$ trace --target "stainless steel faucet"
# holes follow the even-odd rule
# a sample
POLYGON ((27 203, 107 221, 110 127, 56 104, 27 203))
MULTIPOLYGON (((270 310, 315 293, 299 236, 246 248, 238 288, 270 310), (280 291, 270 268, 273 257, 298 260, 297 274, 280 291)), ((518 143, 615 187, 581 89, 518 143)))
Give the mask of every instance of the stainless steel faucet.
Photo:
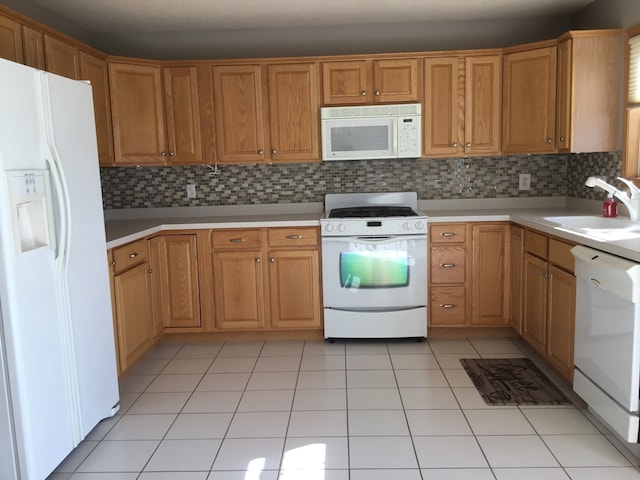
POLYGON ((630 181, 621 177, 616 178, 625 184, 626 184, 629 190, 628 192, 619 189, 604 181, 601 177, 595 176, 591 176, 586 180, 585 185, 589 187, 598 187, 612 195, 623 203, 627 208, 631 220, 638 220, 640 216, 640 189, 630 181))

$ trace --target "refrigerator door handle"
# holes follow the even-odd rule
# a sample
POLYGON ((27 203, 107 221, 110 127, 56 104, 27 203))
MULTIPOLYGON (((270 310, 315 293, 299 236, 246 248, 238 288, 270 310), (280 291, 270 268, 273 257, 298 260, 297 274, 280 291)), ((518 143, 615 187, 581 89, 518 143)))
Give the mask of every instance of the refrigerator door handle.
POLYGON ((47 157, 45 159, 51 175, 53 187, 53 192, 51 192, 51 199, 56 209, 56 214, 57 224, 55 228, 56 244, 56 250, 55 259, 56 263, 61 262, 67 257, 68 245, 68 240, 70 232, 69 211, 68 198, 65 194, 66 190, 66 184, 64 176, 58 167, 58 162, 47 157))

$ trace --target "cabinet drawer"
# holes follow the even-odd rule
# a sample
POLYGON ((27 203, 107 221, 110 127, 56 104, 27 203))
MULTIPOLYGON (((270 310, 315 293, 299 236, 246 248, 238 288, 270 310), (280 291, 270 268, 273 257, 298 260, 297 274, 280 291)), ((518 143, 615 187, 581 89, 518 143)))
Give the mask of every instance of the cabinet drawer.
POLYGON ((460 286, 458 287, 435 287, 431 288, 430 299, 430 316, 429 321, 431 325, 465 325, 465 312, 466 308, 465 297, 465 287, 460 286))
POLYGON ((573 246, 572 244, 568 244, 554 239, 549 239, 549 261, 570 272, 574 272, 574 258, 570 251, 573 246))
POLYGON ((463 246, 438 246, 430 248, 430 278, 432 284, 440 284, 465 283, 465 274, 466 268, 465 264, 466 254, 466 248, 463 246))
POLYGON ((211 245, 214 250, 240 250, 261 248, 262 242, 262 231, 259 229, 247 229, 245 230, 225 230, 213 231, 211 235, 211 245))
POLYGON ((146 239, 142 239, 114 249, 113 251, 114 273, 116 275, 136 265, 147 261, 148 257, 147 248, 147 243, 146 239))
POLYGON ((546 259, 548 255, 548 237, 542 234, 537 233, 526 229, 525 234, 524 250, 533 254, 539 257, 546 259))
POLYGON ((277 228, 268 230, 268 242, 270 247, 310 246, 314 246, 318 245, 318 229, 314 227, 308 228, 277 228))
POLYGON ((466 239, 466 224, 431 224, 429 229, 430 231, 430 243, 465 243, 466 239))

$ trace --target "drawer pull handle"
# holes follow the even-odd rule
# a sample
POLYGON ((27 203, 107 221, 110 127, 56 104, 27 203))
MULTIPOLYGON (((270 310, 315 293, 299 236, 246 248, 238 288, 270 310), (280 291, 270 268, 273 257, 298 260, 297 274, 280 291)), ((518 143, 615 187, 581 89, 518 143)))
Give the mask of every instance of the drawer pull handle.
POLYGON ((445 308, 454 308, 458 306, 455 304, 440 304, 440 307, 445 308))
POLYGON ((456 236, 456 233, 452 232, 444 232, 440 234, 441 236, 446 237, 456 236))
POLYGON ((457 266, 457 264, 453 263, 443 263, 439 265, 443 268, 452 268, 457 266))
POLYGON ((247 241, 243 238, 233 238, 229 240, 229 242, 236 243, 243 243, 247 241))
POLYGON ((130 254, 129 257, 129 258, 133 258, 132 259, 137 257, 138 255, 138 253, 134 252, 130 254))
POLYGON ((297 239, 301 239, 303 238, 302 235, 299 235, 295 234, 293 235, 288 235, 287 234, 286 239, 290 239, 294 240, 297 239))

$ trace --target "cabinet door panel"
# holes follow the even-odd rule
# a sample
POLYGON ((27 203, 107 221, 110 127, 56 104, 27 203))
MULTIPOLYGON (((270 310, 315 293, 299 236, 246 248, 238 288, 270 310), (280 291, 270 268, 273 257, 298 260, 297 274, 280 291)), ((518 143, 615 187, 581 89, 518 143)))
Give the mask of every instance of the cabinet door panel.
POLYGON ((510 249, 511 253, 510 266, 510 325, 518 334, 522 335, 522 281, 524 247, 524 229, 513 224, 511 227, 510 249))
POLYGON ((374 94, 373 101, 377 103, 408 102, 412 101, 416 102, 420 100, 420 84, 421 72, 419 67, 421 62, 417 59, 391 59, 387 60, 376 60, 373 65, 374 85, 374 94))
POLYGON ((367 61, 340 61, 338 62, 324 62, 322 66, 323 80, 323 102, 325 105, 340 104, 365 104, 371 101, 370 98, 373 94, 372 90, 368 87, 367 61))
POLYGON ((214 82, 214 95, 218 153, 218 159, 223 163, 262 162, 265 158, 265 140, 263 126, 263 112, 262 79, 260 66, 222 66, 213 68, 214 82))
POLYGON ((0 15, 0 58, 4 58, 19 63, 23 63, 23 45, 21 33, 21 27, 20 23, 14 21, 4 16, 0 15))
POLYGON ((525 252, 524 258, 523 271, 523 338, 529 343, 543 356, 546 354, 547 300, 548 280, 544 277, 547 273, 548 266, 547 262, 525 252))
POLYGON ((501 110, 501 79, 502 73, 500 56, 467 57, 465 72, 466 79, 465 112, 465 135, 464 139, 465 145, 465 152, 471 154, 488 154, 500 152, 501 110))
POLYGON ((265 323, 264 318, 264 286, 261 251, 253 252, 222 252, 214 253, 213 257, 216 327, 220 330, 242 330, 263 328, 265 323))
POLYGON ((108 73, 106 61, 83 52, 79 52, 80 70, 80 78, 91 82, 92 87, 99 159, 100 165, 112 165, 114 161, 112 125, 108 79, 108 73))
POLYGON ((319 106, 319 97, 317 89, 318 81, 318 69, 316 64, 297 64, 295 65, 272 65, 268 67, 269 87, 269 109, 271 145, 271 159, 278 161, 313 161, 320 159, 318 138, 319 124, 318 118, 319 106))
POLYGON ((109 63, 109 81, 113 122, 113 129, 115 156, 115 164, 166 163, 166 140, 165 135, 161 76, 160 67, 144 65, 109 63))
POLYGON ((576 280, 574 276, 554 266, 550 266, 550 273, 549 303, 548 320, 547 349, 547 358, 554 367, 567 379, 571 381, 573 374, 574 350, 575 308, 576 280))
POLYGON ((274 251, 269 253, 269 269, 271 300, 271 327, 276 328, 321 328, 320 290, 319 281, 320 276, 318 254, 318 250, 300 250, 298 251, 274 251))
POLYGON ((462 142, 464 138, 464 59, 456 57, 446 58, 428 58, 424 60, 425 66, 425 109, 424 116, 425 146, 424 150, 426 155, 446 155, 458 153, 463 150, 462 142))
POLYGON ((39 69, 44 70, 46 66, 44 52, 44 37, 42 33, 23 24, 22 28, 22 32, 24 52, 24 61, 26 65, 39 69))
POLYGON ((509 320, 509 286, 508 282, 509 276, 509 225, 473 225, 473 286, 472 323, 478 325, 507 325, 509 320))
POLYGON ((465 286, 439 286, 431 288, 430 297, 430 309, 429 324, 435 326, 462 326, 466 325, 466 290, 465 286))
POLYGON ((80 70, 78 49, 74 46, 59 40, 48 35, 44 35, 44 46, 46 70, 53 73, 73 79, 78 79, 80 70))
POLYGON ((169 162, 174 163, 201 163, 202 159, 198 88, 196 67, 173 67, 164 69, 164 84, 166 104, 167 127, 169 151, 169 162))
POLYGON ((556 46, 504 55, 504 78, 503 101, 504 112, 503 123, 503 153, 535 153, 555 151, 556 59, 556 46))
POLYGON ((460 246, 432 246, 430 249, 430 264, 431 268, 429 273, 432 284, 464 283, 465 279, 466 265, 465 261, 466 253, 466 247, 462 245, 460 246))

